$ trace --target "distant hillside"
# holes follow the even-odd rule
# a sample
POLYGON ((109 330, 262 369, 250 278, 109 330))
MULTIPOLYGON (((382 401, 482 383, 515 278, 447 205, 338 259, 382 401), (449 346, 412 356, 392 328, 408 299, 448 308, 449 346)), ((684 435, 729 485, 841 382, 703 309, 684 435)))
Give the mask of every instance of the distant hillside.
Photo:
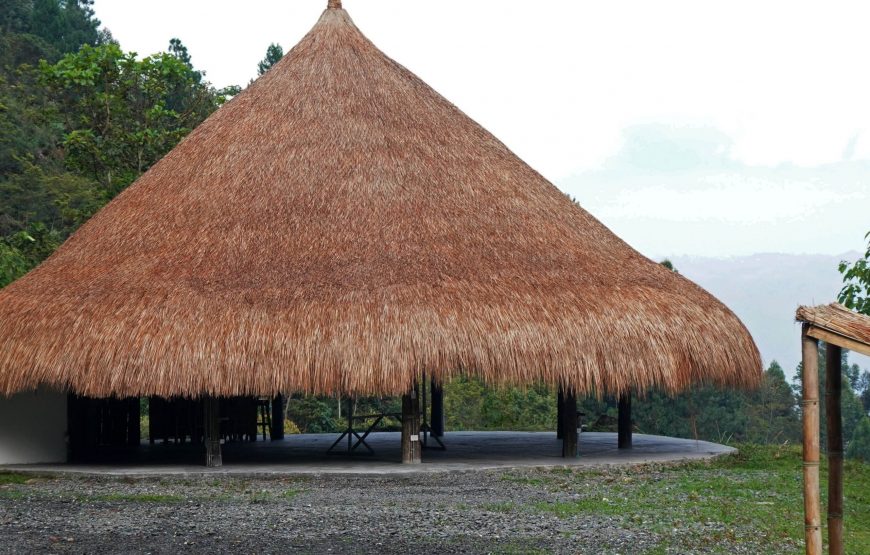
MULTIPOLYGON (((835 256, 824 255, 759 254, 734 258, 676 257, 670 258, 681 274, 694 281, 724 302, 740 317, 755 339, 766 365, 775 358, 789 374, 793 372, 800 359, 800 328, 794 321, 795 310, 799 304, 820 304, 835 301, 843 281, 837 269, 840 260, 856 260, 860 253, 853 252, 835 256)), ((850 361, 870 369, 870 358, 850 353, 850 361)))

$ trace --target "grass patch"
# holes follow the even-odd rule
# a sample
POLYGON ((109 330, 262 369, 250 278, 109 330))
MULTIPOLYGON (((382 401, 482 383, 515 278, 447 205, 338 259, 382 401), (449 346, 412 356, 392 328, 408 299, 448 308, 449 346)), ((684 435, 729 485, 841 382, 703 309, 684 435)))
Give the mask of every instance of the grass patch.
MULTIPOLYGON (((739 453, 704 462, 695 462, 676 465, 650 465, 594 473, 578 470, 564 478, 551 472, 538 479, 514 475, 506 477, 508 481, 546 488, 555 493, 572 493, 576 498, 534 503, 531 510, 553 514, 561 518, 607 516, 626 528, 641 526, 658 534, 663 541, 676 541, 683 548, 692 546, 716 550, 719 543, 791 546, 800 547, 804 538, 801 452, 798 446, 767 446, 741 445, 739 453)), ((850 552, 870 553, 870 531, 870 465, 847 460, 845 471, 845 541, 850 552)), ((822 463, 822 500, 826 500, 826 466, 822 463)))
POLYGON ((486 503, 482 505, 483 509, 490 512, 505 513, 509 513, 514 511, 517 509, 517 505, 512 502, 492 502, 490 503, 486 503))
POLYGON ((23 499, 27 497, 27 492, 17 489, 0 489, 0 499, 7 499, 12 500, 23 499))
POLYGON ((282 496, 285 500, 290 501, 296 498, 301 492, 301 490, 293 489, 287 489, 282 495, 282 496))
POLYGON ((25 484, 34 477, 32 476, 10 472, 0 472, 0 485, 15 484, 25 484))

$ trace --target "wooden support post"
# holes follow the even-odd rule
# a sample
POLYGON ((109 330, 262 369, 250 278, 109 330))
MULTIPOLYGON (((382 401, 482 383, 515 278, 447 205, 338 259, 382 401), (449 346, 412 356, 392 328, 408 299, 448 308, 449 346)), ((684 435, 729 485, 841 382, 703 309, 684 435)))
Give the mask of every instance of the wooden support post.
POLYGON ((402 397, 402 432, 401 436, 402 456, 402 463, 407 464, 416 464, 421 463, 421 445, 419 436, 420 432, 420 426, 419 401, 416 384, 415 384, 411 391, 402 397))
POLYGON ((218 467, 222 466, 222 457, 220 441, 220 425, 219 400, 215 397, 208 396, 203 398, 202 402, 203 406, 203 435, 206 451, 206 467, 218 467))
POLYGON ((828 512, 827 516, 829 540, 829 554, 834 555, 843 555, 844 551, 843 538, 843 447, 841 406, 842 374, 841 357, 842 351, 841 347, 828 343, 826 351, 826 381, 825 385, 826 405, 827 454, 828 460, 828 512))
POLYGON ((557 428, 556 432, 558 440, 563 438, 563 419, 564 397, 564 393, 561 385, 558 389, 557 398, 557 428))
POLYGON ((632 447, 632 421, 631 392, 626 392, 618 398, 618 449, 628 449, 632 447))
POLYGON ((271 406, 272 411, 270 436, 271 440, 284 440, 284 399, 283 395, 279 394, 272 399, 271 406))
POLYGON ((572 393, 563 393, 562 414, 562 440, 563 444, 562 455, 565 458, 576 458, 578 455, 578 416, 576 396, 572 393))
POLYGON ((803 366, 802 381, 803 458, 805 529, 806 551, 807 555, 822 555, 822 542, 820 524, 819 450, 820 446, 819 402, 818 341, 807 335, 808 325, 804 323, 802 333, 802 362, 803 366))
POLYGON ((443 385, 436 383, 434 377, 431 382, 431 433, 433 437, 443 437, 445 426, 444 403, 444 398, 443 385))

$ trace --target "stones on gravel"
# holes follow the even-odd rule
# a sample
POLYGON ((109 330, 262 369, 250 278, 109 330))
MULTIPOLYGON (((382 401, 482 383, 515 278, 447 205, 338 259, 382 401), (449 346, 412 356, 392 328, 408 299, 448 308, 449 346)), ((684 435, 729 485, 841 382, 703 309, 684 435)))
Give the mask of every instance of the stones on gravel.
MULTIPOLYGON (((563 503, 570 508, 590 498, 606 508, 610 493, 597 495, 608 487, 637 487, 662 479, 654 467, 637 470, 608 469, 591 471, 535 469, 391 475, 317 475, 301 477, 239 477, 210 475, 196 478, 108 478, 68 476, 5 487, 0 493, 0 537, 4 538, 1 552, 100 553, 273 553, 291 551, 303 553, 585 553, 643 553, 652 549, 676 553, 711 551, 693 542, 697 535, 725 529, 721 522, 687 522, 679 528, 669 528, 642 515, 608 514, 607 510, 559 511, 563 503)), ((777 551, 777 546, 735 542, 717 547, 730 552, 777 551)))

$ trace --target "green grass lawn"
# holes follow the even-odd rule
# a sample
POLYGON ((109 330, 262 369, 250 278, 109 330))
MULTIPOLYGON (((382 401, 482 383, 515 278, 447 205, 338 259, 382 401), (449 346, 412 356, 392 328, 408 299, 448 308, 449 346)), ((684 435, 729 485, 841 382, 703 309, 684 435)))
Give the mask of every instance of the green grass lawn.
MULTIPOLYGON (((717 550, 721 546, 745 543, 777 546, 776 552, 794 546, 795 550, 802 550, 803 534, 802 460, 800 446, 769 446, 741 445, 739 454, 722 457, 711 462, 660 465, 592 471, 552 471, 545 475, 507 475, 505 479, 552 490, 579 494, 578 499, 538 503, 531 509, 568 518, 579 515, 608 515, 623 527, 643 526, 666 538, 661 548, 690 549, 694 546, 717 550)), ((870 553, 870 466, 856 461, 845 461, 845 539, 848 553, 870 553)), ((823 488, 822 499, 826 500, 826 464, 821 467, 823 488)))

